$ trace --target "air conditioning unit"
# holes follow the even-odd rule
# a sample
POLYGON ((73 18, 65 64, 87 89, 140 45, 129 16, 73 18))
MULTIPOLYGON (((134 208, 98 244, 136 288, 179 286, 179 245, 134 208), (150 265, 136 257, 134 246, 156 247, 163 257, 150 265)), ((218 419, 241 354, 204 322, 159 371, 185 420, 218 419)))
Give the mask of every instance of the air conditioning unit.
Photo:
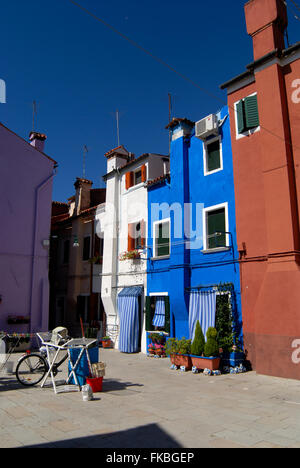
POLYGON ((200 139, 204 140, 209 136, 214 135, 218 135, 219 132, 218 127, 218 118, 216 114, 211 114, 205 118, 195 123, 195 136, 200 139))

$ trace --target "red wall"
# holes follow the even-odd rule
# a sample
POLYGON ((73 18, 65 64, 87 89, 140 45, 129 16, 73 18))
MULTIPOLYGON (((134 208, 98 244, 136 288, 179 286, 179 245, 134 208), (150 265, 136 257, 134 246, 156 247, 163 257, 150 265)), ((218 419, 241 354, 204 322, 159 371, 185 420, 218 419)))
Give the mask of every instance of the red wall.
MULTIPOLYGON (((296 60, 292 63, 283 67, 277 63, 260 67, 255 73, 255 82, 229 94, 228 101, 230 110, 236 201, 237 235, 239 249, 247 248, 241 259, 241 287, 244 335, 248 358, 258 373, 300 379, 300 363, 293 362, 292 355, 295 350, 292 346, 294 339, 300 339, 300 279, 299 256, 300 156, 300 103, 293 102, 292 96, 296 89, 291 86, 297 78, 300 87, 300 60, 296 60), (258 132, 240 139, 236 138, 234 103, 257 91, 260 125, 258 132)), ((276 0, 254 0, 251 4, 251 22, 253 18, 253 8, 263 8, 271 3, 275 4, 276 0)), ((260 54, 259 36, 255 33, 254 52, 255 59, 260 54)), ((255 32, 255 23, 250 25, 255 32)))

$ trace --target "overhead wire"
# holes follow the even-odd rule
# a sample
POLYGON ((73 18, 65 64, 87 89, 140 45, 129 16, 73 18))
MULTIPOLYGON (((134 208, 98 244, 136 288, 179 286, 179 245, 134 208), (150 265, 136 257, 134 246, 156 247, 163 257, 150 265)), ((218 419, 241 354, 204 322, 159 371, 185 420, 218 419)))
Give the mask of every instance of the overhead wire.
MULTIPOLYGON (((144 47, 121 32, 116 28, 83 6, 75 0, 67 0, 72 4, 108 28, 135 47, 137 48, 177 75, 204 93, 224 104, 224 100, 223 100, 210 91, 203 87, 199 85, 199 84, 182 73, 177 71, 176 69, 144 47)), ((271 130, 261 125, 260 124, 260 128, 280 140, 286 143, 294 149, 300 150, 300 147, 293 145, 291 141, 277 134, 271 130)), ((227 104, 229 109, 233 110, 236 115, 237 111, 234 107, 227 104)), ((286 4, 286 0, 282 1, 286 4)))

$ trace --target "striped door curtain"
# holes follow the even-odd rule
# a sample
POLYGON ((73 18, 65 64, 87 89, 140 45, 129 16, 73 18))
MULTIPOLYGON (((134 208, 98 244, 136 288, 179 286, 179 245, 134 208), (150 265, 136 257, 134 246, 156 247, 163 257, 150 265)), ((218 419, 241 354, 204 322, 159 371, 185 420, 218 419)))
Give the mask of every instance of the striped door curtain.
POLYGON ((215 327, 216 311, 216 291, 198 291, 196 292, 192 292, 190 296, 189 311, 189 329, 190 339, 194 340, 195 328, 198 319, 206 341, 206 333, 209 327, 215 327))
POLYGON ((158 327, 165 327, 165 300, 163 297, 159 297, 156 301, 154 317, 153 318, 152 325, 158 327))
POLYGON ((139 308, 138 297, 141 293, 141 289, 135 288, 125 288, 118 296, 118 303, 117 301, 120 326, 119 339, 119 350, 124 353, 134 353, 139 351, 139 308))

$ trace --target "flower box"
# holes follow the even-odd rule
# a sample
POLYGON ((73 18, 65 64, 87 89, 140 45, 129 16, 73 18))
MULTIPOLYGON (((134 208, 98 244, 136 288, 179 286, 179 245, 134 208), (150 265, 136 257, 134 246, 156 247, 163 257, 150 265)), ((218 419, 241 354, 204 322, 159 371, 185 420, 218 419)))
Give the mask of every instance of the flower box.
POLYGON ((212 357, 196 356, 192 355, 190 356, 192 364, 192 367, 196 367, 198 369, 208 369, 213 371, 214 370, 219 370, 221 359, 220 357, 212 357))
POLYGON ((30 317, 20 316, 8 316, 7 319, 7 323, 11 325, 28 324, 30 323, 30 317))
POLYGON ((183 366, 188 370, 192 369, 192 363, 190 355, 178 354, 172 353, 174 354, 170 354, 170 357, 171 363, 177 366, 183 366))
POLYGON ((120 255, 119 259, 120 261, 133 260, 138 260, 142 257, 140 257, 140 252, 138 250, 135 250, 131 251, 124 252, 120 255))
POLYGON ((110 339, 102 339, 102 347, 105 348, 110 348, 112 347, 112 343, 110 339))

